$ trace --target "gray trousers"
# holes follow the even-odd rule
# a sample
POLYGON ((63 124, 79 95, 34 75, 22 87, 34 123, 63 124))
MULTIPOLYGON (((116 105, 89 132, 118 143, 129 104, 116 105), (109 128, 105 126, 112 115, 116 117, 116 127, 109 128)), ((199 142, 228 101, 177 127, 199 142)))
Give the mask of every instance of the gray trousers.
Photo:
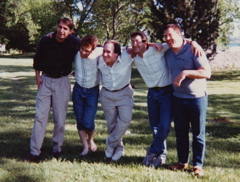
POLYGON ((61 147, 63 143, 64 134, 65 130, 65 123, 67 112, 68 103, 70 98, 71 90, 71 85, 70 80, 67 76, 59 78, 51 78, 43 75, 41 77, 44 83, 40 87, 37 94, 36 101, 36 112, 34 120, 34 125, 30 142, 30 148, 31 154, 36 155, 40 155, 43 141, 46 132, 46 128, 49 116, 50 109, 52 109, 54 122, 54 129, 52 138, 53 142, 53 152, 61 152, 61 147))
POLYGON ((119 145, 123 145, 122 142, 122 138, 126 131, 132 119, 132 111, 134 102, 133 99, 133 92, 132 88, 129 86, 119 91, 114 92, 108 91, 104 88, 101 89, 100 96, 102 107, 107 123, 107 127, 109 135, 109 136, 106 140, 106 144, 112 148, 116 148, 119 145))

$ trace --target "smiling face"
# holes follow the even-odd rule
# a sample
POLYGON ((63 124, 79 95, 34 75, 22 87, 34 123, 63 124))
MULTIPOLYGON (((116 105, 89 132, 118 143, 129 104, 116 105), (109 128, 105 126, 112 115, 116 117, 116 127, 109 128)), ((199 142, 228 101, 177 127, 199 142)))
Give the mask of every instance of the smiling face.
POLYGON ((57 31, 56 38, 58 42, 63 42, 72 32, 72 30, 63 22, 61 20, 57 26, 57 31))
POLYGON ((139 53, 142 54, 145 50, 146 52, 147 46, 147 42, 142 40, 142 37, 139 35, 135 36, 131 38, 131 43, 134 53, 139 54, 139 53))
POLYGON ((103 47, 103 51, 102 55, 104 60, 107 65, 111 67, 117 59, 118 55, 117 53, 114 53, 114 47, 113 43, 106 43, 103 47))
POLYGON ((164 38, 165 42, 169 45, 169 47, 173 49, 181 47, 183 43, 183 38, 181 33, 177 31, 172 28, 169 28, 165 30, 164 33, 164 38))

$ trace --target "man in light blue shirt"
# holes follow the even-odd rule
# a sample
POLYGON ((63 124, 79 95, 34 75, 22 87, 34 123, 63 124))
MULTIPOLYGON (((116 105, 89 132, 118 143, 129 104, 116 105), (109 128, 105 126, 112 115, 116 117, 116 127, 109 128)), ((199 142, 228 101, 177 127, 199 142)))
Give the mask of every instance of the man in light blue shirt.
POLYGON ((99 88, 100 74, 98 68, 98 59, 102 52, 102 48, 97 47, 98 43, 98 38, 92 35, 88 35, 81 39, 81 44, 80 51, 76 54, 74 63, 75 65, 75 71, 74 75, 76 81, 73 90, 72 98, 73 102, 73 107, 77 122, 77 127, 79 136, 82 142, 84 148, 80 155, 83 156, 88 155, 89 149, 92 151, 96 151, 97 147, 93 140, 95 125, 94 121, 98 106, 99 88))
POLYGON ((101 75, 102 88, 100 92, 100 98, 102 106, 107 123, 108 132, 109 136, 106 140, 107 148, 105 151, 105 156, 113 161, 119 160, 124 154, 124 147, 123 143, 122 138, 126 131, 132 119, 132 111, 134 102, 133 99, 133 92, 132 88, 130 84, 131 72, 131 67, 132 61, 131 56, 125 51, 121 53, 121 49, 120 45, 117 41, 113 40, 109 40, 104 43, 102 55, 100 59, 98 68, 100 69, 101 75))
POLYGON ((147 36, 142 32, 134 32, 129 36, 131 36, 131 40, 133 52, 137 55, 134 58, 134 63, 141 75, 144 81, 148 87, 148 93, 147 98, 148 110, 149 122, 151 129, 153 133, 153 140, 151 146, 148 148, 146 156, 143 161, 143 164, 147 166, 151 165, 157 167, 160 165, 165 164, 166 160, 167 147, 166 143, 166 139, 170 129, 170 125, 172 118, 172 111, 171 106, 173 89, 172 86, 172 80, 171 75, 166 63, 165 59, 164 54, 169 48, 166 44, 163 46, 161 45, 162 50, 158 51, 153 47, 149 47, 148 42, 147 36))

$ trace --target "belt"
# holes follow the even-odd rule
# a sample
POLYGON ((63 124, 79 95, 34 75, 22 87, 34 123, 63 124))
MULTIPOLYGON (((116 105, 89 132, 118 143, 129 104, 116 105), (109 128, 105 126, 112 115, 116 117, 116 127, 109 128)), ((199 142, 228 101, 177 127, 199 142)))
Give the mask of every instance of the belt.
POLYGON ((75 81, 75 85, 78 87, 82 89, 89 90, 94 89, 99 87, 99 84, 95 86, 90 88, 86 88, 81 86, 76 82, 75 81))
POLYGON ((43 72, 42 74, 45 76, 52 78, 60 78, 64 76, 62 75, 50 75, 43 72))
POLYGON ((149 89, 152 89, 158 91, 164 88, 166 88, 172 86, 172 84, 162 87, 153 87, 149 89))
POLYGON ((127 85, 120 89, 116 90, 108 90, 107 88, 103 87, 104 89, 110 92, 115 92, 120 91, 129 86, 129 84, 127 84, 127 85))

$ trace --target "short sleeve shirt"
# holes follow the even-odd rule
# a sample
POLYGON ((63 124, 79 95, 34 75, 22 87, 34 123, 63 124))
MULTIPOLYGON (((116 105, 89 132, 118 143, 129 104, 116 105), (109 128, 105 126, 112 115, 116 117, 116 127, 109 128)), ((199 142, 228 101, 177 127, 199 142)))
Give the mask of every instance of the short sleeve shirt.
MULTIPOLYGON (((210 67, 208 59, 204 56, 199 57, 194 55, 192 52, 190 44, 186 43, 182 49, 178 54, 176 54, 170 49, 166 52, 165 56, 167 61, 168 66, 170 70, 174 80, 178 74, 184 70, 196 70, 201 67, 210 67)), ((174 94, 176 97, 183 98, 197 98, 206 95, 207 90, 206 87, 206 80, 205 78, 201 79, 197 79, 185 78, 182 82, 180 87, 178 87, 174 86, 174 94)))
POLYGON ((165 61, 164 53, 170 48, 165 44, 163 44, 164 48, 161 52, 155 50, 155 48, 151 47, 150 47, 144 52, 143 57, 143 58, 137 55, 134 59, 134 63, 141 75, 145 83, 149 88, 158 87, 163 87, 172 84, 172 79, 171 74, 167 66, 166 59, 165 61))

